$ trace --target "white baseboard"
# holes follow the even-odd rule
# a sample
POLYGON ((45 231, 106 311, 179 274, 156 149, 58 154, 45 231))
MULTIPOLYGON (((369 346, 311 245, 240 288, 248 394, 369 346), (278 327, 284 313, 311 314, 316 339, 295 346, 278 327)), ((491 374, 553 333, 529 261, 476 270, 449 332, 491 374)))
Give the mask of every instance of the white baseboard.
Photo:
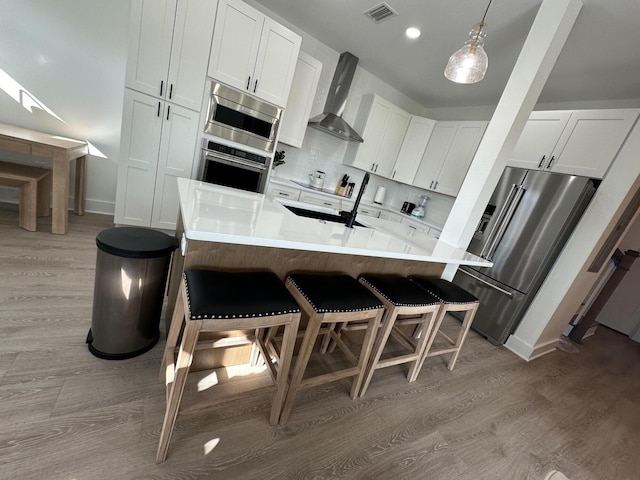
MULTIPOLYGON (((85 204, 85 212, 94 213, 113 216, 115 211, 115 202, 87 198, 85 204)), ((17 205, 19 201, 19 197, 18 190, 13 188, 0 187, 0 202, 4 203, 15 204, 17 205)), ((74 209, 74 197, 69 197, 68 206, 69 209, 74 209)))
POLYGON ((555 351, 558 340, 554 340, 534 347, 523 341, 514 335, 510 335, 504 346, 513 353, 524 360, 528 362, 535 359, 552 352, 555 351))

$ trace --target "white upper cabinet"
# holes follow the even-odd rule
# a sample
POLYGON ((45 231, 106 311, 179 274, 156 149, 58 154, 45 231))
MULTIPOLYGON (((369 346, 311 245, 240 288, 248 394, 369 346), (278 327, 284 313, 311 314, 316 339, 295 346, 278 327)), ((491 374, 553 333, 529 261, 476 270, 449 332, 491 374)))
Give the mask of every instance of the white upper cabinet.
POLYGON ((323 64, 318 60, 304 52, 300 51, 290 91, 286 110, 284 111, 280 125, 278 141, 295 147, 300 148, 302 145, 323 64))
POLYGON ((395 164, 391 178, 396 181, 408 184, 412 184, 436 121, 426 118, 412 115, 395 164))
POLYGON ((277 106, 286 107, 289 93, 295 70, 301 42, 301 37, 261 13, 252 7, 239 0, 220 0, 211 47, 208 75, 221 82, 254 95, 277 106))
POLYGON ((640 111, 639 109, 614 109, 610 110, 542 111, 532 113, 507 165, 598 178, 603 177, 632 127, 640 111))
POLYGON ((362 131, 363 143, 349 143, 345 157, 345 163, 381 176, 391 178, 402 144, 405 135, 411 119, 411 115, 378 95, 372 94, 364 97, 354 126, 357 131, 362 131))
POLYGON ((173 102, 194 110, 200 111, 206 76, 210 45, 216 13, 217 0, 136 0, 132 3, 126 78, 126 86, 140 92, 173 102))
POLYGON ((415 186, 451 196, 456 196, 460 188, 487 126, 488 122, 481 122, 463 121, 461 122, 437 122, 431 135, 413 183, 415 186))

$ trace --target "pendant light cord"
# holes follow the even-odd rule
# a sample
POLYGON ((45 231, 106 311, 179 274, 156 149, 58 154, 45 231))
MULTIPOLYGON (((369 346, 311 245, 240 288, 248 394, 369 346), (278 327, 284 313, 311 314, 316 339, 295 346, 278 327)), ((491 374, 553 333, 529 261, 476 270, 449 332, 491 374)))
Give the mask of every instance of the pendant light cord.
POLYGON ((488 12, 489 9, 492 2, 492 0, 489 0, 489 3, 486 9, 482 19, 481 23, 484 23, 484 21, 488 12))

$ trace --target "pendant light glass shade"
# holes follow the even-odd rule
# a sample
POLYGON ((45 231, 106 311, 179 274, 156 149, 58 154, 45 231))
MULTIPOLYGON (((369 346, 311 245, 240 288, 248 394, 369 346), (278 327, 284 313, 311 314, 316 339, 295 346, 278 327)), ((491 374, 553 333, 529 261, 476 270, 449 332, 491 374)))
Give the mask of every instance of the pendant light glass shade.
POLYGON ((484 78, 488 65, 488 57, 483 47, 486 34, 486 24, 482 21, 474 26, 467 41, 462 48, 457 51, 450 57, 445 69, 444 74, 447 79, 454 82, 464 84, 470 84, 478 82, 484 78))

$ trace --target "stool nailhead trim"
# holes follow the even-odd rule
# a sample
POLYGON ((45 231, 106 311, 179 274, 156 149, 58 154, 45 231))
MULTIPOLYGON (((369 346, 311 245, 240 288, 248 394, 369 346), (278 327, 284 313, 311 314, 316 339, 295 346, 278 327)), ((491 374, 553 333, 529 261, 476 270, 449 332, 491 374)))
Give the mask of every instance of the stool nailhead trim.
MULTIPOLYGON (((397 306, 413 306, 418 307, 436 305, 439 303, 400 303, 396 303, 391 300, 383 291, 379 290, 376 286, 372 284, 364 277, 360 277, 361 280, 391 303, 397 306)), ((441 303, 443 301, 439 299, 441 303)))
POLYGON ((372 305, 366 308, 337 309, 319 309, 311 300, 306 294, 296 283, 292 277, 288 277, 291 282, 317 313, 345 313, 350 312, 371 310, 381 308, 384 306, 381 303, 377 305, 372 305))
MULTIPOLYGON (((300 309, 292 309, 290 310, 282 311, 262 312, 249 314, 217 315, 207 314, 195 315, 189 314, 189 320, 212 319, 223 319, 246 318, 256 318, 266 316, 274 316, 300 312, 300 309)), ((189 292, 189 285, 186 278, 186 275, 183 274, 188 305, 189 307, 189 311, 191 311, 191 302, 189 292)))

